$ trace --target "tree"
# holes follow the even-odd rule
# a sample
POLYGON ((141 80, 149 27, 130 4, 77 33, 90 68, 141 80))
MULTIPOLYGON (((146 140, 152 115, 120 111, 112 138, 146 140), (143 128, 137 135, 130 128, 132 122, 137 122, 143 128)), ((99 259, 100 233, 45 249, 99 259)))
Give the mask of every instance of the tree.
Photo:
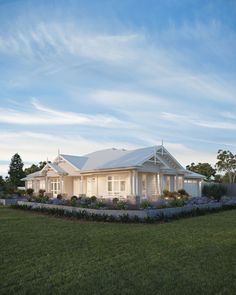
POLYGON ((26 175, 42 170, 43 168, 47 163, 46 161, 42 161, 44 162, 40 161, 38 165, 33 164, 29 167, 27 169, 26 167, 24 171, 26 175))
POLYGON ((215 170, 209 163, 202 163, 194 164, 196 163, 191 163, 191 165, 187 165, 186 168, 187 169, 194 172, 204 175, 206 180, 210 180, 210 178, 215 176, 216 172, 216 168, 215 170))
POLYGON ((0 178, 0 191, 4 191, 5 189, 6 184, 4 179, 1 175, 0 178))
POLYGON ((19 186, 23 185, 23 183, 21 180, 24 176, 25 178, 25 174, 23 170, 24 163, 23 163, 21 158, 19 154, 17 152, 11 159, 11 160, 8 173, 9 175, 9 181, 13 189, 16 189, 18 185, 19 186))
POLYGON ((223 150, 218 150, 217 158, 218 162, 216 164, 217 169, 222 172, 226 172, 227 175, 229 179, 230 184, 231 183, 235 182, 236 172, 236 155, 235 155, 231 152, 228 149, 227 151, 223 150))
POLYGON ((214 181, 217 183, 221 183, 224 182, 224 176, 219 174, 216 174, 214 177, 214 181))

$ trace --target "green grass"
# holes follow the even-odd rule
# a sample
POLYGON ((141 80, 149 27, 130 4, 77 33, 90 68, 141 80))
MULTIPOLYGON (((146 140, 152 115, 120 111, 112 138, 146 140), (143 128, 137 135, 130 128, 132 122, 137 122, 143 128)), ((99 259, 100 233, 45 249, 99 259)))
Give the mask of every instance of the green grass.
POLYGON ((164 295, 193 294, 236 294, 236 210, 198 217, 162 224, 126 224, 85 222, 62 219, 34 213, 0 207, 0 294, 81 294, 159 294, 164 295))

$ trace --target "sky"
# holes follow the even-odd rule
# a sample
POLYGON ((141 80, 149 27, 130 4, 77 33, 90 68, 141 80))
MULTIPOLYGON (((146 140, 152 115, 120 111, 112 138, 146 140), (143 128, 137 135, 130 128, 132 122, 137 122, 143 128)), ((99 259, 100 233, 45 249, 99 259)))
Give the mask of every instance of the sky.
POLYGON ((163 140, 165 146, 182 165, 201 162, 215 163, 218 149, 228 149, 236 154, 236 0, 180 0, 128 0, 26 1, 0 0, 0 175, 6 175, 10 159, 15 152, 20 154, 26 166, 48 159, 53 160, 59 153, 80 155, 97 150, 111 147, 131 149, 154 145, 160 145, 163 140))

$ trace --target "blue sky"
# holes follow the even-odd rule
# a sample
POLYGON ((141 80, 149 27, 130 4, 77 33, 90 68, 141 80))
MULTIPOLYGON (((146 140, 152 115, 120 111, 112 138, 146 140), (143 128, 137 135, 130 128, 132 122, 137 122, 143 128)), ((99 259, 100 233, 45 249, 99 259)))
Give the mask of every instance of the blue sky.
POLYGON ((10 158, 16 151, 21 155, 26 165, 55 157, 59 148, 63 153, 80 154, 107 147, 133 148, 160 144, 163 138, 164 144, 183 165, 193 162, 215 162, 216 152, 221 148, 236 152, 236 82, 236 1, 200 1, 116 0, 58 1, 0 1, 0 174, 6 175, 10 158))

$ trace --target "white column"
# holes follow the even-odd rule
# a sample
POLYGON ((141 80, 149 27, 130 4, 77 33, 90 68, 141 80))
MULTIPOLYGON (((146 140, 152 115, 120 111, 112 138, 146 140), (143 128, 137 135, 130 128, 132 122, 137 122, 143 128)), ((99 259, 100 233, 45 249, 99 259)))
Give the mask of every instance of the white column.
POLYGON ((132 177, 132 172, 131 170, 129 174, 130 180, 130 195, 134 194, 133 193, 133 189, 132 182, 133 182, 132 177))
POLYGON ((162 195, 163 187, 163 174, 159 173, 158 177, 159 175, 159 183, 160 195, 162 195))
POLYGON ((139 190, 138 183, 139 185, 138 173, 139 172, 135 171, 135 194, 136 196, 139 194, 139 190))
POLYGON ((60 175, 59 179, 60 187, 60 194, 62 194, 62 180, 60 175))
POLYGON ((48 179, 46 175, 45 177, 45 190, 47 194, 48 192, 48 179))
POLYGON ((154 176, 155 190, 155 195, 156 197, 158 192, 158 188, 157 185, 158 187, 157 179, 157 175, 156 174, 152 175, 154 176))
POLYGON ((174 177, 174 191, 178 191, 178 176, 177 173, 174 177))
POLYGON ((61 194, 64 194, 64 177, 62 176, 60 176, 60 190, 61 194))
POLYGON ((136 193, 135 179, 135 174, 133 170, 132 177, 132 195, 134 195, 135 197, 136 193))
POLYGON ((83 176, 81 176, 80 183, 80 194, 83 194, 83 176))
POLYGON ((161 186, 160 177, 160 173, 157 173, 157 184, 158 194, 160 197, 161 193, 161 186))
POLYGON ((199 197, 202 197, 202 180, 198 181, 199 197))
POLYGON ((97 174, 96 181, 96 197, 98 197, 98 180, 99 176, 97 174))

